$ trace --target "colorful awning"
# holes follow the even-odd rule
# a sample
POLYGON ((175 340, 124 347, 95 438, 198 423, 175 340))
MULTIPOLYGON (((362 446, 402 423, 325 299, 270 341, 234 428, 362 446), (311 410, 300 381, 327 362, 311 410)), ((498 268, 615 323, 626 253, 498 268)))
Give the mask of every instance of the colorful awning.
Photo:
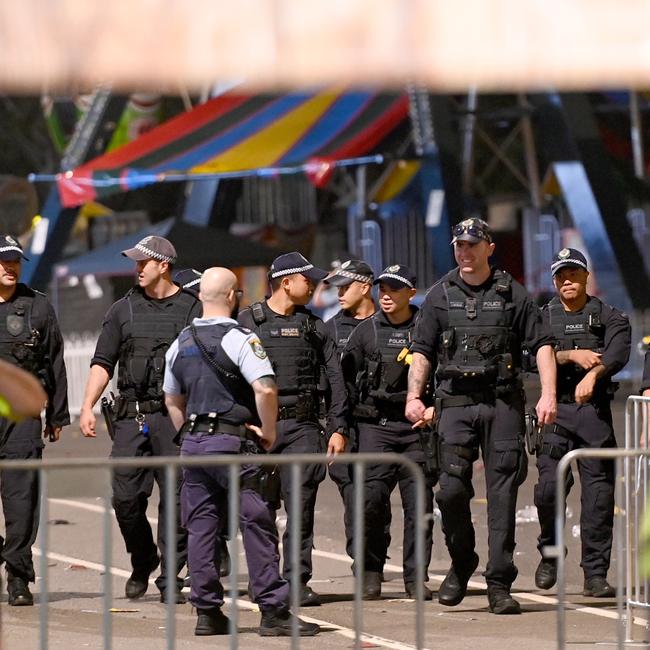
POLYGON ((365 92, 329 91, 277 95, 263 94, 251 96, 231 94, 212 99, 148 132, 135 141, 97 158, 76 169, 58 174, 56 178, 64 207, 73 207, 118 191, 126 191, 186 174, 194 175, 211 174, 245 175, 255 169, 270 174, 282 171, 307 171, 316 183, 325 183, 332 168, 342 161, 358 158, 376 150, 381 141, 408 117, 408 100, 406 95, 365 92))

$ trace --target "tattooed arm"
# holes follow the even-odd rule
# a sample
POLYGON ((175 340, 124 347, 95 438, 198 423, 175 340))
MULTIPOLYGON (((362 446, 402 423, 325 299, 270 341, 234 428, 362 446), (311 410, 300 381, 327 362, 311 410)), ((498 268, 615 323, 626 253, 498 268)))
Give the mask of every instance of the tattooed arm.
POLYGON ((254 391, 256 405, 261 424, 261 428, 247 425, 260 436, 262 446, 268 450, 275 444, 276 436, 276 425, 278 410, 278 404, 277 387, 273 376, 263 376, 253 382, 252 387, 254 391))
POLYGON ((423 394, 431 372, 431 363, 423 354, 415 352, 413 357, 408 376, 408 388, 405 415, 410 422, 416 423, 423 419, 425 407, 421 399, 422 394, 423 394))

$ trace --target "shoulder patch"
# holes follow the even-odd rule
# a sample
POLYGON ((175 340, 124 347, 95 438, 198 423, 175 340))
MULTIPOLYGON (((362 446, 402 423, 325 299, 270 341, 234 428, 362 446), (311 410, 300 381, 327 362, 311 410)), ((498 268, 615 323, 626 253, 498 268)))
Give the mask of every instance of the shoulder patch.
POLYGON ((260 340, 256 338, 249 341, 249 344, 255 356, 261 359, 267 359, 267 354, 260 340))

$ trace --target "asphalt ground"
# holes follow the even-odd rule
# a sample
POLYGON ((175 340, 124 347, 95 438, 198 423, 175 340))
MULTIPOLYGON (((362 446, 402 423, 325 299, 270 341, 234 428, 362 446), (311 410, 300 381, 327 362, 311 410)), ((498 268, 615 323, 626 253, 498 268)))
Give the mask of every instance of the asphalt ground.
MULTIPOLYGON (((52 472, 49 481, 48 552, 49 648, 67 649, 104 647, 102 622, 103 584, 102 518, 108 481, 108 472, 70 469, 52 472)), ((522 616, 496 616, 488 612, 484 578, 487 544, 487 522, 483 470, 480 460, 474 466, 475 497, 472 507, 481 562, 470 583, 468 595, 460 605, 449 609, 435 601, 425 603, 425 647, 448 649, 478 647, 487 650, 552 648, 556 646, 556 611, 555 588, 547 592, 535 588, 533 575, 540 557, 535 547, 538 530, 532 498, 537 471, 531 458, 528 479, 519 491, 516 562, 520 572, 512 591, 522 605, 522 616)), ((317 504, 313 589, 322 595, 323 606, 301 610, 301 616, 319 623, 323 629, 318 637, 301 639, 301 648, 354 648, 354 584, 344 546, 341 502, 335 486, 328 478, 320 488, 317 504)), ((393 494, 392 541, 381 601, 363 602, 364 648, 415 648, 415 603, 405 597, 401 573, 402 523, 399 492, 393 494)), ((576 484, 569 498, 567 548, 567 595, 569 602, 566 630, 568 647, 615 647, 618 621, 615 600, 582 597, 582 576, 579 560, 579 480, 576 474, 576 484)), ((124 586, 131 569, 117 525, 113 520, 112 586, 114 611, 111 615, 113 648, 136 648, 146 650, 165 647, 166 613, 153 582, 145 598, 131 602, 124 597, 124 586)), ((39 648, 39 574, 34 588, 36 607, 8 607, 5 593, 0 598, 2 650, 39 648)), ((240 545, 238 585, 240 592, 237 642, 241 648, 288 648, 289 639, 260 638, 255 631, 260 619, 256 606, 247 601, 245 559, 240 545)), ((84 440, 75 424, 65 429, 62 441, 45 449, 46 458, 107 457, 111 445, 103 430, 96 440, 84 440)), ((176 648, 228 647, 229 637, 193 637, 195 614, 189 604, 175 606, 176 648)), ((436 520, 429 586, 435 593, 450 564, 439 524, 436 520)), ((625 390, 621 390, 613 406, 618 437, 622 437, 625 390)), ((647 635, 644 622, 638 619, 634 637, 640 641, 647 635)), ((154 524, 157 516, 157 499, 152 499, 149 514, 154 524)), ((611 582, 616 580, 615 560, 609 574, 611 582)), ((38 540, 35 549, 37 569, 41 549, 38 540)), ((278 523, 281 528, 287 520, 280 510, 278 523)))

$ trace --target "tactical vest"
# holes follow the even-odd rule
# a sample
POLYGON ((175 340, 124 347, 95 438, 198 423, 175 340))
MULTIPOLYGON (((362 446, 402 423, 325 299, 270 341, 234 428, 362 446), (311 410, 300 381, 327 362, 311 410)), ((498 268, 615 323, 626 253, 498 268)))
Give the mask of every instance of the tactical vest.
POLYGON ((355 409, 355 415, 362 419, 374 419, 378 417, 401 421, 405 419, 404 413, 407 391, 408 369, 407 356, 411 343, 414 318, 406 325, 395 327, 383 323, 379 320, 386 317, 378 313, 371 317, 374 335, 374 351, 367 355, 364 369, 361 374, 361 402, 355 409))
POLYGON ((341 313, 333 317, 332 322, 334 330, 334 339, 336 346, 339 356, 343 351, 347 343, 352 332, 362 320, 356 319, 341 312, 341 313))
POLYGON ((444 282, 443 287, 447 301, 449 325, 439 338, 438 347, 439 365, 435 374, 439 380, 450 380, 452 392, 492 390, 498 387, 514 387, 520 362, 521 352, 516 337, 512 332, 512 277, 508 274, 496 269, 490 288, 478 299, 455 283, 444 282))
POLYGON ((164 373, 165 354, 171 343, 189 323, 196 298, 184 290, 175 299, 172 306, 162 310, 154 308, 139 290, 133 289, 126 296, 130 314, 130 333, 120 350, 118 378, 118 387, 121 393, 143 400, 148 399, 161 399, 164 373))
POLYGON ((201 326, 196 327, 197 334, 208 353, 225 372, 221 373, 207 362, 199 349, 189 328, 182 331, 178 338, 179 351, 172 368, 174 374, 187 398, 186 414, 206 415, 214 412, 224 421, 235 425, 258 421, 253 390, 241 373, 238 367, 223 350, 221 343, 226 334, 234 329, 249 333, 235 323, 218 324, 201 326))
POLYGON ((38 326, 43 326, 47 318, 48 309, 46 297, 32 290, 25 285, 19 284, 17 290, 18 296, 11 301, 4 304, 4 317, 0 319, 0 359, 8 362, 30 372, 39 378, 46 388, 53 388, 47 384, 51 382, 51 368, 38 326))
MULTIPOLYGON (((601 321, 602 305, 601 300, 591 296, 581 312, 567 312, 557 296, 548 303, 549 320, 553 334, 557 342, 556 349, 563 350, 583 349, 601 353, 604 349, 604 342, 605 328, 601 321)), ((557 396, 559 401, 567 402, 574 402, 575 390, 577 385, 588 371, 573 363, 567 363, 557 366, 557 396)), ((602 397, 610 386, 612 382, 599 380, 596 385, 596 389, 594 395, 602 397)))
POLYGON ((295 404, 297 399, 281 399, 300 396, 316 398, 319 384, 321 361, 319 351, 322 342, 316 330, 314 316, 308 311, 296 311, 291 317, 277 318, 267 306, 261 303, 255 303, 250 307, 257 332, 272 364, 276 377, 281 405, 295 404))

